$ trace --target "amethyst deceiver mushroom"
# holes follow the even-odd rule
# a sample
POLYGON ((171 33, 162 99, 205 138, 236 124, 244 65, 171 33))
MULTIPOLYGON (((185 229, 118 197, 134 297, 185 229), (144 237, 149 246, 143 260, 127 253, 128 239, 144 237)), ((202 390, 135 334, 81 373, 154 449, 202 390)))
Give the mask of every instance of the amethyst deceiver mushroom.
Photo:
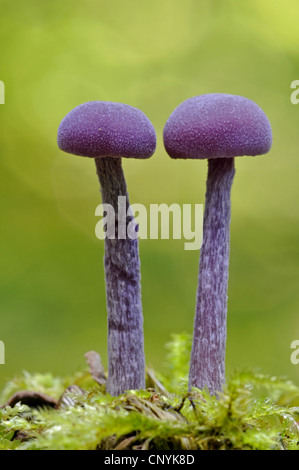
POLYGON ((58 147, 68 153, 85 157, 94 158, 100 183, 103 203, 112 205, 116 215, 116 230, 115 239, 105 237, 105 255, 104 259, 108 321, 108 372, 107 391, 115 397, 127 390, 145 388, 145 371, 143 321, 140 280, 140 267, 138 239, 133 239, 126 233, 123 239, 118 239, 117 231, 118 223, 124 222, 126 227, 133 221, 133 216, 118 214, 118 196, 126 196, 126 211, 130 206, 126 183, 122 167, 121 158, 147 159, 152 156, 156 148, 156 134, 151 122, 140 110, 124 104, 99 101, 93 101, 81 105, 72 110, 61 122, 58 132, 58 147))
POLYGON ((272 144, 272 133, 270 124, 265 114, 257 104, 245 97, 223 94, 208 94, 187 99, 173 112, 166 124, 164 131, 164 142, 167 153, 174 159, 208 159, 208 172, 204 221, 203 245, 201 249, 193 343, 189 379, 189 387, 208 388, 211 393, 220 392, 225 382, 225 354, 227 331, 227 296, 229 264, 231 206, 230 194, 235 172, 234 157, 247 155, 254 156, 268 153, 272 144))

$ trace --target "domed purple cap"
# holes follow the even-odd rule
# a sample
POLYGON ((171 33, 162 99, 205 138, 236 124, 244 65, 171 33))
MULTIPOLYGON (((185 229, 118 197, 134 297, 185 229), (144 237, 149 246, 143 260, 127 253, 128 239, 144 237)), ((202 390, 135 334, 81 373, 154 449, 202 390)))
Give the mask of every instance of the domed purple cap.
POLYGON ((118 157, 146 159, 152 156, 156 148, 156 136, 154 128, 150 121, 143 112, 131 106, 119 103, 99 101, 92 101, 81 105, 72 110, 63 120, 59 126, 58 135, 58 145, 61 150, 71 154, 94 158, 103 157, 118 157))
POLYGON ((272 135, 271 126, 267 117, 258 105, 249 99, 239 96, 223 94, 208 94, 191 98, 182 103, 170 116, 165 126, 164 133, 164 142, 167 153, 173 158, 193 159, 226 158, 248 155, 254 156, 264 154, 270 150, 272 143, 272 135))

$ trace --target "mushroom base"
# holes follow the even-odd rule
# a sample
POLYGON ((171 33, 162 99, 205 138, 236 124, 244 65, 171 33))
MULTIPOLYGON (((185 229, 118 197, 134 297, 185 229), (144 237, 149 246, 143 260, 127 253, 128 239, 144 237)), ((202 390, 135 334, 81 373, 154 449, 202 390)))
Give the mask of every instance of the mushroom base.
POLYGON ((201 389, 207 387, 212 394, 221 391, 225 381, 225 355, 227 331, 227 296, 229 265, 230 237, 231 204, 230 195, 235 171, 233 158, 224 158, 222 159, 209 159, 208 164, 208 174, 205 209, 203 243, 200 256, 200 261, 193 343, 190 368, 189 383, 189 388, 195 387, 201 389))

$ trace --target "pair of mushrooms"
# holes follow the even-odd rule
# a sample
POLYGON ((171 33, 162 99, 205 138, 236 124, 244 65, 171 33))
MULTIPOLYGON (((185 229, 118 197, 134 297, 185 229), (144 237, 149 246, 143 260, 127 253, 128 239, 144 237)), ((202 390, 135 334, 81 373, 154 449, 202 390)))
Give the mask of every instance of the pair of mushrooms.
MULTIPOLYGON (((208 159, 208 174, 204 221, 204 234, 200 260, 193 342, 189 380, 189 387, 208 388, 212 394, 221 391, 225 381, 225 354, 231 207, 230 196, 234 173, 234 157, 246 155, 254 156, 268 153, 272 144, 271 126, 266 116, 257 104, 243 97, 223 94, 209 94, 192 98, 182 103, 170 116, 164 130, 164 142, 167 153, 174 159, 208 159)), ((100 183, 103 203, 110 204, 114 207, 117 220, 124 216, 118 213, 118 196, 126 196, 127 210, 130 204, 120 158, 133 158, 146 159, 154 154, 156 147, 156 134, 153 126, 147 117, 139 110, 130 106, 118 103, 95 101, 78 106, 63 119, 58 130, 58 145, 61 150, 71 154, 94 158, 100 183)), ((112 395, 116 396, 129 389, 140 389, 145 387, 145 370, 142 307, 140 281, 140 266, 138 240, 127 237, 118 237, 116 232, 115 238, 106 237, 104 258, 108 320, 108 372, 107 391, 112 395)), ((134 217, 126 214, 126 225, 134 223, 134 217)))

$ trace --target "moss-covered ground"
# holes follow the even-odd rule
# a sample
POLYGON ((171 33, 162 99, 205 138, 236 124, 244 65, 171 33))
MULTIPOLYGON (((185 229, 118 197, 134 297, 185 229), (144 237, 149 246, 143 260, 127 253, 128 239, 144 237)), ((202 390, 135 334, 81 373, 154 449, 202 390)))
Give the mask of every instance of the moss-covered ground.
POLYGON ((105 379, 95 355, 88 361, 90 367, 67 378, 57 378, 49 374, 30 374, 25 372, 9 382, 1 393, 0 426, 0 449, 5 450, 141 450, 171 450, 175 449, 190 450, 299 450, 299 387, 285 379, 266 376, 260 373, 239 372, 230 378, 222 394, 217 397, 211 395, 205 390, 187 391, 187 378, 190 341, 186 335, 176 336, 168 346, 168 364, 163 375, 149 369, 147 375, 147 389, 142 391, 130 391, 114 399, 105 392, 105 379))

